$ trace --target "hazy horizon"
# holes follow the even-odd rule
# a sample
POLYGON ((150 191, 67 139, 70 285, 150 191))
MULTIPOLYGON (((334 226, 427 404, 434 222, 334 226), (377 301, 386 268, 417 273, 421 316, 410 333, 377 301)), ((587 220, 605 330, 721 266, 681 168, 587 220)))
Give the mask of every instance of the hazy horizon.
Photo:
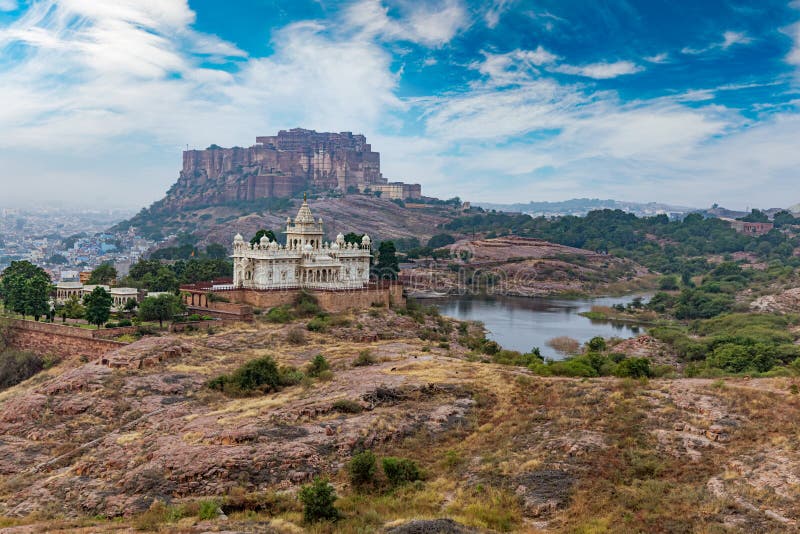
POLYGON ((251 146, 257 137, 293 127, 363 133, 381 157, 382 174, 391 180, 422 183, 424 195, 496 203, 562 200, 585 197, 706 207, 716 203, 731 209, 787 207, 800 201, 800 149, 800 0, 677 2, 655 5, 651 2, 619 0, 598 4, 572 1, 456 0, 411 3, 406 0, 300 0, 290 3, 258 0, 224 3, 178 0, 0 0, 0 96, 7 105, 0 109, 0 183, 3 207, 48 204, 139 209, 161 198, 178 177, 182 150, 210 146, 251 146))

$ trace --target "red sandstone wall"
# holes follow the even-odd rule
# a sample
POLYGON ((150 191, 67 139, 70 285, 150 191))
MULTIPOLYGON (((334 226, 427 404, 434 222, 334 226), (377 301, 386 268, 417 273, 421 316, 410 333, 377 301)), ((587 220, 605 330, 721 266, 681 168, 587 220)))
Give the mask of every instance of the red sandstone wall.
POLYGON ((11 320, 9 325, 11 333, 9 343, 13 347, 43 355, 54 355, 64 358, 79 356, 86 356, 90 358, 97 358, 111 351, 126 345, 125 343, 96 338, 96 331, 48 323, 18 320, 11 320))
MULTIPOLYGON (((385 288, 370 288, 361 290, 345 291, 309 291, 309 293, 316 297, 321 307, 327 312, 339 312, 354 308, 358 309, 368 308, 374 305, 405 307, 406 302, 402 293, 403 289, 401 284, 394 284, 385 288)), ((224 291, 224 296, 234 302, 246 304, 266 310, 278 306, 291 304, 298 293, 297 290, 254 291, 245 290, 224 291)))

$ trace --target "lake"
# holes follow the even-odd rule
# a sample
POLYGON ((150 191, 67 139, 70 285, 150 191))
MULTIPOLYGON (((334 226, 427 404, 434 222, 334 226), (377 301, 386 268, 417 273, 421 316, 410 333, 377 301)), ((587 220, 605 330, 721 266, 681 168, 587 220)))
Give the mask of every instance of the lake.
POLYGON ((649 296, 640 294, 620 297, 603 297, 587 299, 563 299, 539 297, 515 297, 501 296, 479 297, 451 297, 423 300, 427 304, 435 305, 442 314, 462 320, 475 320, 483 322, 487 330, 487 337, 499 343, 503 348, 526 352, 538 346, 542 355, 554 359, 562 359, 561 355, 547 345, 548 340, 561 336, 571 337, 583 343, 595 336, 629 338, 642 333, 642 328, 631 324, 591 320, 578 314, 590 310, 592 306, 611 306, 618 303, 627 304, 637 296, 644 297, 645 302, 649 296))

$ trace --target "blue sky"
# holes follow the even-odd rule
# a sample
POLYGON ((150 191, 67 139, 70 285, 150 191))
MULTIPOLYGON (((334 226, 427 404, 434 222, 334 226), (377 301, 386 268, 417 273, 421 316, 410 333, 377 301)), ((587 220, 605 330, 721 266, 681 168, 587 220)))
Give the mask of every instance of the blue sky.
POLYGON ((382 155, 382 170, 389 179, 422 183, 426 194, 495 202, 563 199, 583 196, 707 206, 714 202, 735 208, 786 206, 800 202, 800 1, 568 0, 421 1, 403 0, 229 0, 0 0, 0 205, 31 203, 98 204, 138 207, 159 199, 177 177, 184 147, 251 145, 257 136, 296 126, 325 130, 362 132, 382 155))

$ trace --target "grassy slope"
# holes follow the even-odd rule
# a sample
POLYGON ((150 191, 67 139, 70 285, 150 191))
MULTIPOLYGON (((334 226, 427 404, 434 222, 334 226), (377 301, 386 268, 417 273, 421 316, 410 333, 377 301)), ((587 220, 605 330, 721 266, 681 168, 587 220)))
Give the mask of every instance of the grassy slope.
MULTIPOLYGON (((114 531, 125 525, 164 531, 200 532, 211 526, 194 516, 199 499, 223 499, 225 494, 255 490, 272 504, 260 510, 231 511, 229 521, 211 521, 226 530, 263 531, 267 523, 277 532, 365 532, 414 518, 449 517, 468 525, 500 531, 612 532, 771 531, 790 529, 800 518, 800 435, 797 430, 800 401, 789 389, 793 379, 727 380, 678 379, 637 382, 631 380, 540 378, 523 369, 470 361, 469 352, 458 344, 455 332, 447 349, 416 338, 415 329, 385 310, 376 310, 350 318, 352 332, 377 330, 384 324, 406 325, 399 338, 359 343, 348 330, 309 334, 306 345, 287 345, 282 340, 289 326, 262 324, 254 328, 234 328, 214 335, 196 334, 180 338, 194 347, 192 354, 143 371, 118 371, 108 378, 99 396, 109 402, 123 386, 162 376, 186 377, 196 383, 265 353, 274 354, 280 363, 300 366, 322 352, 334 366, 333 380, 289 387, 280 393, 260 397, 231 399, 199 388, 193 395, 192 409, 175 428, 153 422, 111 437, 115 447, 124 447, 133 456, 141 449, 159 455, 152 445, 176 431, 191 445, 225 454, 225 445, 216 444, 213 429, 232 429, 267 424, 268 417, 304 413, 294 424, 363 428, 365 435, 384 436, 373 444, 376 454, 404 456, 418 461, 426 473, 426 481, 391 491, 381 479, 368 491, 354 491, 340 465, 348 459, 347 451, 329 450, 318 466, 336 485, 343 518, 337 524, 303 525, 301 510, 291 492, 282 492, 283 485, 242 488, 215 494, 193 493, 178 501, 188 505, 182 513, 138 515, 120 523, 81 518, 60 521, 61 512, 48 511, 20 520, 9 519, 0 524, 32 523, 45 530, 114 531), (465 419, 441 432, 431 432, 425 424, 410 433, 397 433, 411 415, 427 414, 451 402, 449 395, 414 395, 360 414, 335 414, 320 408, 378 385, 430 384, 467 391, 475 403, 465 419), (357 353, 368 348, 379 361, 366 369, 350 367, 357 353), (210 429, 188 429, 201 418, 208 418, 210 429)), ((41 415, 51 429, 65 425, 77 436, 86 428, 98 429, 90 411, 77 417, 51 412, 41 415)), ((0 410, 12 399, 38 387, 68 366, 64 365, 0 395, 0 410)), ((59 479, 107 452, 102 447, 87 452, 59 471, 59 479)), ((1 503, 21 498, 12 474, 3 477, 1 503)), ((137 403, 159 398, 139 385, 137 403)), ((63 450, 68 443, 48 443, 46 437, 35 446, 63 450)), ((68 394, 75 402, 92 393, 78 392, 68 394)), ((88 476, 102 480, 119 474, 103 473, 88 476)), ((426 328, 438 326, 428 317, 426 328)))

